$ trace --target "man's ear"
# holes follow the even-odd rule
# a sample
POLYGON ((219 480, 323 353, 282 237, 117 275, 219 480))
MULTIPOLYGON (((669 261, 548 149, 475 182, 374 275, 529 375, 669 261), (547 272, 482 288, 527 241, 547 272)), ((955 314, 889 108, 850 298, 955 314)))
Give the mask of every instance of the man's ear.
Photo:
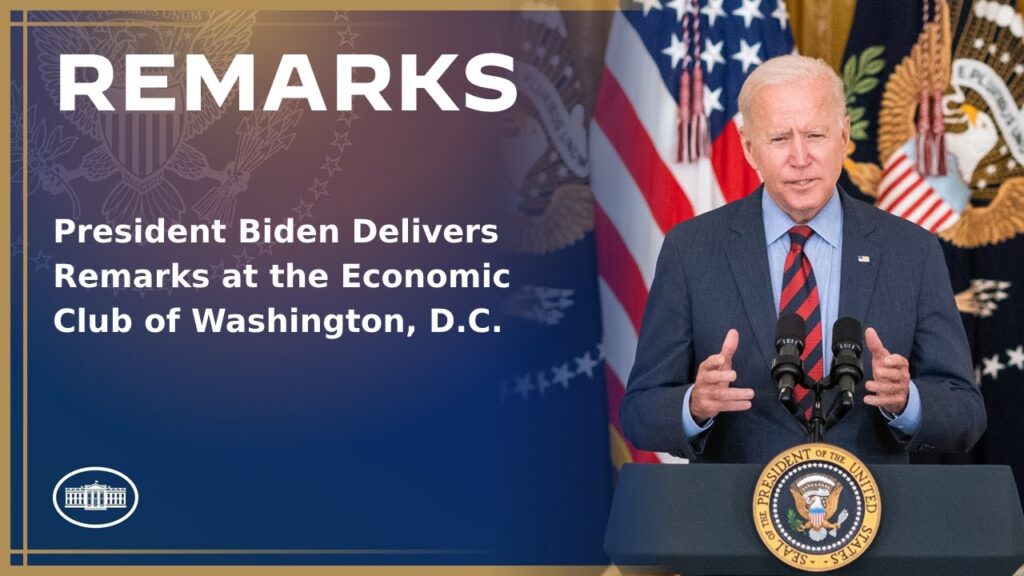
POLYGON ((759 173, 760 173, 757 165, 752 156, 752 131, 748 125, 745 122, 739 129, 742 151, 749 165, 759 173))

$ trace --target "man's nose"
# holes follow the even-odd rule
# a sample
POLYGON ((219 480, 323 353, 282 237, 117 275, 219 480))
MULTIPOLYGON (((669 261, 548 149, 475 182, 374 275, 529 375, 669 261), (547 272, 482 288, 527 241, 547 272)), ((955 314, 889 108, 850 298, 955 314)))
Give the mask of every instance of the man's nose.
POLYGON ((810 162, 810 154, 806 143, 803 138, 798 136, 791 140, 790 159, 790 164, 794 167, 806 167, 810 162))

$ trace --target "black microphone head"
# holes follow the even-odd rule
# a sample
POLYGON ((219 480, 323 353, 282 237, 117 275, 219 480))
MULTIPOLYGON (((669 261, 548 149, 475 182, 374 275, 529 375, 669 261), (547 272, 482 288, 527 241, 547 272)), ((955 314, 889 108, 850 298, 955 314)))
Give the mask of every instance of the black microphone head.
POLYGON ((805 320, 797 314, 790 313, 781 316, 778 321, 776 332, 776 342, 785 339, 792 340, 796 340, 802 343, 806 334, 805 320))
POLYGON ((833 354, 838 354, 839 350, 855 348, 858 355, 862 347, 862 329, 860 324, 857 320, 848 317, 844 317, 837 320, 833 326, 832 334, 833 350, 833 354))

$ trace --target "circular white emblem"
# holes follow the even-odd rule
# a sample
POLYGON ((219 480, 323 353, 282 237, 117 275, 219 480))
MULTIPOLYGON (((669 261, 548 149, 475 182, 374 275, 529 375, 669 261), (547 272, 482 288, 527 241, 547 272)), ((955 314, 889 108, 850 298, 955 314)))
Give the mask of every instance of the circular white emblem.
POLYGON ((80 527, 93 529, 106 528, 122 523, 134 513, 139 503, 139 493, 135 484, 128 476, 114 469, 103 467, 85 467, 70 472, 58 481, 53 490, 52 501, 55 509, 60 516, 70 523, 80 527))

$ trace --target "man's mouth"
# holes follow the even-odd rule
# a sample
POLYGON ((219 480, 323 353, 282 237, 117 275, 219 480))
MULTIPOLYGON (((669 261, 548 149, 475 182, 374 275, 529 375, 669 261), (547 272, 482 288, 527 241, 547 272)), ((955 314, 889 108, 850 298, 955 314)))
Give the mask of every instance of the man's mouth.
POLYGON ((816 178, 809 178, 807 179, 795 180, 791 180, 787 183, 800 187, 805 186, 817 180, 816 178))

